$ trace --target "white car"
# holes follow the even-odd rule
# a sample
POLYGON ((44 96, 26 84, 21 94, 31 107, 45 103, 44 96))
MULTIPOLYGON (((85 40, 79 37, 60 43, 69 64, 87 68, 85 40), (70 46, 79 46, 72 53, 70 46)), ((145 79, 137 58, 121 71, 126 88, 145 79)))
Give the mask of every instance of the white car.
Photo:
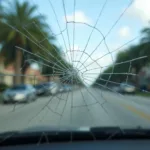
POLYGON ((120 93, 129 93, 134 94, 136 91, 136 89, 134 85, 127 83, 121 83, 120 86, 120 93))
POLYGON ((54 95, 58 93, 59 91, 59 85, 57 83, 53 82, 49 82, 45 84, 45 88, 47 89, 47 93, 51 93, 49 94, 54 95))
POLYGON ((28 102, 32 101, 36 99, 36 91, 34 87, 30 85, 15 85, 17 86, 12 86, 14 87, 7 89, 8 90, 4 91, 3 96, 3 103, 16 102, 28 102))

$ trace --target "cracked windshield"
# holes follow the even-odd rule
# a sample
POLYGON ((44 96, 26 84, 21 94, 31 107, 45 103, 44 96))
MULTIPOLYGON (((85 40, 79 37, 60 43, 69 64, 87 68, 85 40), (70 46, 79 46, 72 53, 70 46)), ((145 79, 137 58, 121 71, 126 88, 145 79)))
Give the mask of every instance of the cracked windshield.
POLYGON ((13 0, 0 0, 0 133, 19 131, 49 131, 55 129, 66 129, 89 127, 99 127, 140 128, 149 128, 150 124, 150 26, 149 22, 150 16, 149 0, 88 0, 13 0))

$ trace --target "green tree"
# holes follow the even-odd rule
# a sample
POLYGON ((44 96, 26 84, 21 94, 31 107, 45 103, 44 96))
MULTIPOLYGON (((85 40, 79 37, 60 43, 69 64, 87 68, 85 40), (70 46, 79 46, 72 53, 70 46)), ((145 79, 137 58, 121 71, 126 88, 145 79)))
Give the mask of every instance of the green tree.
POLYGON ((143 36, 141 40, 141 43, 146 43, 150 42, 150 28, 148 27, 144 28, 141 32, 142 35, 143 33, 143 36))
MULTIPOLYGON (((50 56, 50 52, 54 50, 51 45, 53 39, 54 41, 54 37, 48 34, 47 30, 47 26, 44 22, 44 16, 35 15, 35 11, 37 8, 37 6, 32 6, 27 2, 19 3, 18 1, 14 1, 16 2, 10 4, 6 10, 8 10, 4 12, 0 13, 1 15, 0 26, 1 30, 0 35, 0 41, 2 45, 2 49, 0 54, 4 56, 5 58, 5 64, 9 64, 13 62, 15 63, 15 73, 18 74, 24 74, 26 66, 21 70, 20 68, 25 64, 25 60, 32 57, 32 55, 30 55, 16 48, 16 46, 26 49, 30 52, 35 53, 39 52, 41 56, 45 58, 50 60, 51 54, 50 56), (42 44, 43 48, 38 48, 40 47, 36 44, 42 44), (46 40, 42 41, 46 36, 46 40)), ((19 84, 21 82, 21 78, 16 76, 15 81, 16 84, 19 84)))
MULTIPOLYGON (((118 73, 127 73, 133 69, 135 74, 138 74, 142 67, 150 63, 150 28, 148 27, 149 28, 144 28, 141 33, 143 36, 138 44, 134 45, 131 46, 126 49, 119 52, 118 53, 116 58, 114 68, 113 65, 104 70, 102 74, 100 74, 98 78, 94 84, 95 86, 97 83, 101 84, 105 84, 109 78, 109 80, 110 81, 118 82, 122 82, 126 81, 127 77, 127 74, 121 74, 121 75, 118 73), (140 58, 138 59, 136 61, 136 58, 140 58), (110 76, 111 73, 111 76, 111 78, 108 77, 110 76)), ((130 74, 128 77, 129 80, 132 79, 130 74)), ((137 85, 137 81, 133 81, 136 83, 137 85)), ((135 78, 136 80, 138 79, 136 78, 135 78)))

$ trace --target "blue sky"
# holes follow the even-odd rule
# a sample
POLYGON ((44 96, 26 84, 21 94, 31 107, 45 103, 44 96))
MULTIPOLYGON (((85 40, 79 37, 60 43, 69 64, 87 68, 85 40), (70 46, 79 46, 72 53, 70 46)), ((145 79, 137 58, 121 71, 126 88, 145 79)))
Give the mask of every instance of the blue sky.
MULTIPOLYGON (((74 15, 75 14, 75 20, 78 22, 86 23, 92 26, 94 26, 96 22, 98 16, 104 3, 106 2, 105 7, 97 24, 95 28, 99 29, 105 36, 110 29, 122 13, 127 7, 132 0, 106 0, 89 0, 76 0, 75 12, 74 13, 74 0, 64 0, 67 21, 73 21, 74 15)), ((119 21, 114 27, 108 37, 106 38, 106 42, 108 46, 110 51, 111 51, 119 47, 125 43, 136 37, 140 32, 143 27, 146 26, 150 16, 150 11, 148 7, 148 3, 150 5, 150 0, 135 0, 130 6, 129 8, 119 21)), ((100 57, 109 52, 103 42, 99 48, 93 51, 102 39, 101 34, 95 30, 94 31, 85 50, 85 47, 92 29, 84 24, 75 24, 75 29, 72 22, 67 24, 69 36, 69 42, 68 40, 67 31, 63 32, 63 36, 65 40, 65 45, 63 39, 61 35, 57 36, 56 35, 57 43, 65 53, 67 50, 70 58, 65 58, 69 61, 71 58, 69 51, 74 48, 75 49, 79 49, 89 54, 90 54, 94 51, 94 53, 91 56, 94 60, 100 57), (74 29, 75 37, 73 41, 73 28, 74 29), (72 45, 74 40, 74 46, 72 45)), ((38 7, 38 11, 36 12, 39 16, 39 12, 46 16, 46 22, 51 28, 54 34, 61 33, 54 13, 50 3, 51 2, 55 10, 57 17, 61 30, 62 30, 66 27, 64 8, 63 10, 62 0, 27 0, 32 4, 36 4, 38 7)), ((98 61, 99 66, 106 66, 112 63, 115 59, 116 53, 112 53, 112 55, 109 54, 98 61)), ((84 62, 88 56, 84 53, 82 58, 79 57, 83 54, 81 52, 77 52, 73 55, 76 57, 76 60, 81 59, 78 61, 84 62)), ((87 66, 93 62, 93 60, 89 59, 85 62, 85 66, 87 66)), ((95 68, 99 67, 95 62, 87 69, 95 68)), ((98 75, 100 70, 93 70, 93 73, 98 73, 92 78, 95 79, 98 75)), ((74 67, 78 64, 74 63, 74 67)), ((21 1, 28 1, 26 0, 18 0, 21 1)), ((137 43, 136 41, 131 44, 137 43)))
MULTIPOLYGON (((128 11, 124 15, 113 29, 111 33, 106 40, 107 40, 107 44, 109 45, 110 49, 116 48, 118 46, 123 44, 129 40, 133 38, 139 34, 139 32, 143 25, 142 24, 138 19, 136 20, 127 15, 128 11), (123 29, 124 28, 124 32, 119 34, 119 30, 123 29)), ((104 35, 106 34, 122 12, 129 4, 131 0, 115 0, 117 1, 108 0, 108 1, 104 10, 101 16, 97 25, 97 27, 104 35)), ((81 0, 83 1, 76 0, 76 5, 75 9, 77 16, 77 20, 85 22, 91 25, 94 25, 101 9, 103 4, 104 4, 105 0, 81 0)), ((49 0, 31 0, 30 2, 39 6, 39 12, 44 15, 47 16, 47 20, 48 25, 50 25, 54 33, 56 34, 60 32, 57 22, 49 2, 49 0)), ((75 27, 75 38, 74 42, 75 46, 79 46, 83 50, 86 44, 87 40, 87 39, 92 29, 92 28, 87 27, 86 25, 76 24, 75 27)), ((64 13, 62 4, 62 0, 50 0, 52 3, 56 12, 61 29, 64 29, 65 27, 64 13)), ((86 48, 88 52, 93 50, 96 45, 100 41, 102 37, 98 32, 94 31, 94 32, 89 43, 89 48, 86 48)), ((73 10, 73 0, 64 0, 65 4, 66 12, 67 17, 72 20, 74 11, 73 10)), ((68 25, 70 44, 73 45, 73 38, 72 40, 73 34, 73 25, 72 23, 68 24, 68 25)), ((58 36, 57 38, 61 44, 61 46, 64 50, 64 44, 61 36, 58 36)), ((69 44, 67 40, 67 35, 65 31, 64 36, 66 40, 66 45, 68 45, 68 50, 69 48, 69 44)), ((107 48, 102 48, 105 49, 107 48)))

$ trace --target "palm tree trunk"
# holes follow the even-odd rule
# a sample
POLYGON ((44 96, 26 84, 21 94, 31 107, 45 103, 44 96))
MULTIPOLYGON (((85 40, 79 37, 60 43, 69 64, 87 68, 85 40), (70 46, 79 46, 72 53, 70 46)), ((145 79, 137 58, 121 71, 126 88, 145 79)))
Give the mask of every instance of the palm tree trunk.
POLYGON ((15 76, 16 74, 15 79, 15 84, 14 82, 15 86, 17 84, 21 84, 21 76, 18 76, 21 74, 21 70, 22 58, 22 51, 16 49, 16 53, 15 66, 15 76))
POLYGON ((29 66, 29 65, 23 58, 22 56, 22 66, 21 73, 23 76, 21 76, 21 83, 24 84, 27 78, 28 77, 24 76, 26 72, 26 71, 29 66))

